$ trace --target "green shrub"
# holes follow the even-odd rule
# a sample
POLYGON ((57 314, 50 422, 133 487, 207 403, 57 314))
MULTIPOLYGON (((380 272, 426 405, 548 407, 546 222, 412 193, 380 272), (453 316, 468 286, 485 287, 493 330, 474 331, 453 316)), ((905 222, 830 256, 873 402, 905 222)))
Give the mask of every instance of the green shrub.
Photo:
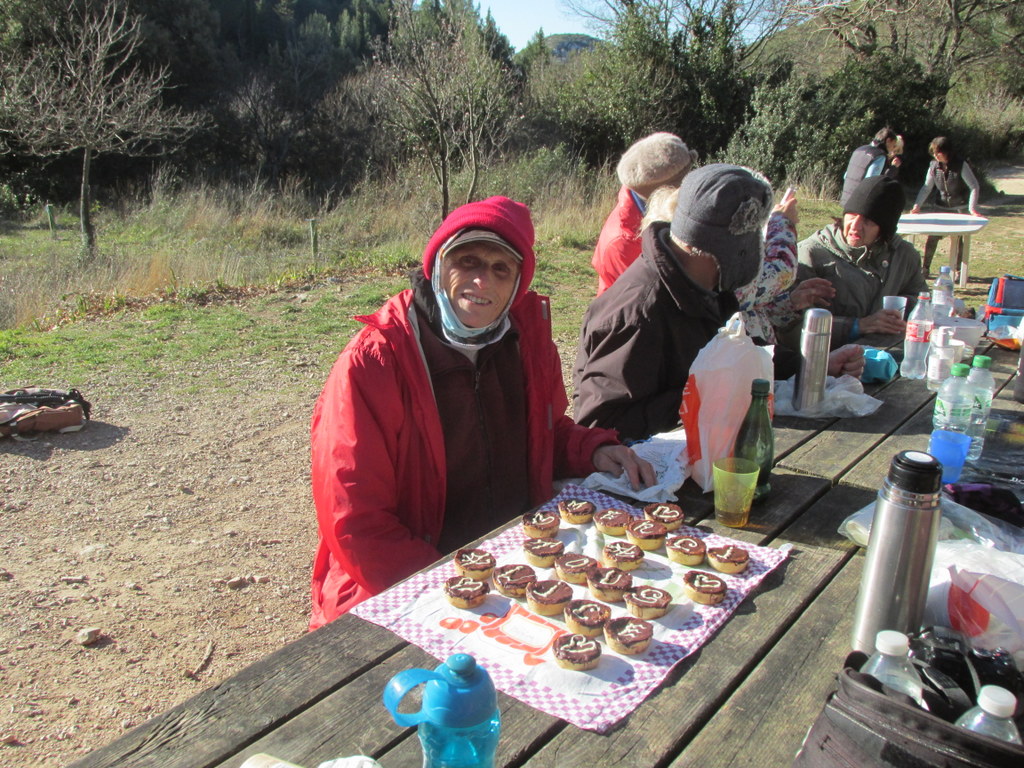
POLYGON ((824 79, 792 76, 780 84, 769 82, 760 86, 754 94, 752 115, 733 136, 723 157, 756 168, 780 183, 784 179, 834 193, 839 187, 851 149, 868 142, 878 129, 888 124, 905 136, 908 146, 903 178, 923 177, 927 144, 936 129, 936 116, 941 114, 948 85, 944 79, 925 75, 917 63, 905 59, 877 56, 864 61, 852 60, 824 79))

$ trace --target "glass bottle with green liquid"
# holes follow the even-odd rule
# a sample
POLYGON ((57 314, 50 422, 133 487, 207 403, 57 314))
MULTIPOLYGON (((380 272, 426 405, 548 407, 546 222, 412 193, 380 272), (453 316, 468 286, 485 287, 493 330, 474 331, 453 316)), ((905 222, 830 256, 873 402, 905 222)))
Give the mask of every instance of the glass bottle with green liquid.
POLYGON ((764 497, 770 490, 770 475, 774 460, 774 437, 769 406, 772 383, 765 379, 754 379, 751 386, 751 402, 738 431, 733 453, 734 456, 754 461, 760 468, 754 497, 755 501, 764 497))

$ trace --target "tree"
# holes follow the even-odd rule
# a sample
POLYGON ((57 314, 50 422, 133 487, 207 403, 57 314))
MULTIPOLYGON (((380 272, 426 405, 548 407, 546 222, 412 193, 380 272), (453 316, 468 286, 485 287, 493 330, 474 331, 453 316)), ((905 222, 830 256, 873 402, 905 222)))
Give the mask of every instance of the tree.
POLYGON ((147 154, 159 150, 159 142, 183 138, 198 126, 197 119, 180 111, 162 107, 161 97, 167 77, 166 69, 146 72, 133 62, 140 43, 139 18, 130 16, 117 0, 110 2, 85 2, 53 16, 46 39, 36 44, 28 54, 4 49, 0 63, 0 139, 3 151, 27 153, 41 158, 82 152, 80 207, 83 246, 90 255, 95 250, 95 234, 91 216, 90 167, 95 156, 110 153, 134 155, 147 154))
POLYGON ((396 5, 388 45, 379 47, 370 96, 384 128, 409 151, 425 156, 438 184, 442 219, 452 209, 452 174, 464 167, 470 170, 470 182, 465 198, 468 203, 475 195, 480 172, 488 154, 503 148, 516 121, 514 85, 509 69, 491 55, 492 50, 505 57, 511 49, 497 44, 491 34, 489 39, 471 2, 465 0, 433 1, 415 9, 410 1, 396 5))
POLYGON ((730 45, 734 47, 741 61, 753 59, 760 51, 764 42, 787 24, 792 16, 792 3, 800 0, 700 0, 566 0, 566 5, 581 17, 589 19, 598 28, 610 34, 631 14, 646 14, 660 20, 665 35, 676 33, 681 34, 680 43, 683 48, 690 47, 692 35, 699 32, 701 20, 730 18, 730 45))
POLYGON ((855 0, 790 0, 792 17, 813 23, 840 41, 845 48, 862 59, 878 53, 912 57, 921 63, 927 73, 941 75, 952 81, 971 67, 1003 58, 1024 62, 1024 9, 1019 0, 855 0))

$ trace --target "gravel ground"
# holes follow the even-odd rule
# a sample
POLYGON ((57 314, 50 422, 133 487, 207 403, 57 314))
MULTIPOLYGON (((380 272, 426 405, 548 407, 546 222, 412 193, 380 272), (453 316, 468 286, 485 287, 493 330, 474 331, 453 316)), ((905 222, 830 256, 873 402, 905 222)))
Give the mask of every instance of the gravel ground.
MULTIPOLYGON (((309 616, 308 579, 315 539, 315 518, 309 492, 308 425, 312 405, 322 383, 321 372, 310 372, 309 402, 281 402, 269 380, 260 391, 257 367, 242 396, 224 391, 201 403, 184 403, 161 390, 125 392, 114 380, 76 383, 94 405, 92 422, 80 433, 47 436, 30 442, 0 442, 0 766, 63 766, 155 715, 229 676, 304 633, 309 616), (97 642, 83 646, 78 633, 98 628, 97 642)), ((222 376, 224 371, 193 369, 179 375, 199 377, 222 376)))

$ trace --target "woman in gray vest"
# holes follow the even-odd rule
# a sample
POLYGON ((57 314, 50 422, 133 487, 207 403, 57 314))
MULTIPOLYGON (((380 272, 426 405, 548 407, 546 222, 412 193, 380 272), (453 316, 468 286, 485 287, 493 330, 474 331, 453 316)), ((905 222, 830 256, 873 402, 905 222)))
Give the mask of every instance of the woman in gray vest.
MULTIPOLYGON (((937 189, 937 199, 930 209, 948 212, 969 213, 974 216, 981 216, 977 208, 980 185, 969 165, 956 151, 949 137, 940 136, 933 139, 929 146, 929 152, 933 159, 929 166, 925 181, 917 196, 911 213, 918 213, 933 191, 937 189)), ((940 236, 927 236, 922 263, 923 274, 927 277, 932 259, 940 236)), ((962 255, 956 253, 956 264, 959 271, 962 255)))

